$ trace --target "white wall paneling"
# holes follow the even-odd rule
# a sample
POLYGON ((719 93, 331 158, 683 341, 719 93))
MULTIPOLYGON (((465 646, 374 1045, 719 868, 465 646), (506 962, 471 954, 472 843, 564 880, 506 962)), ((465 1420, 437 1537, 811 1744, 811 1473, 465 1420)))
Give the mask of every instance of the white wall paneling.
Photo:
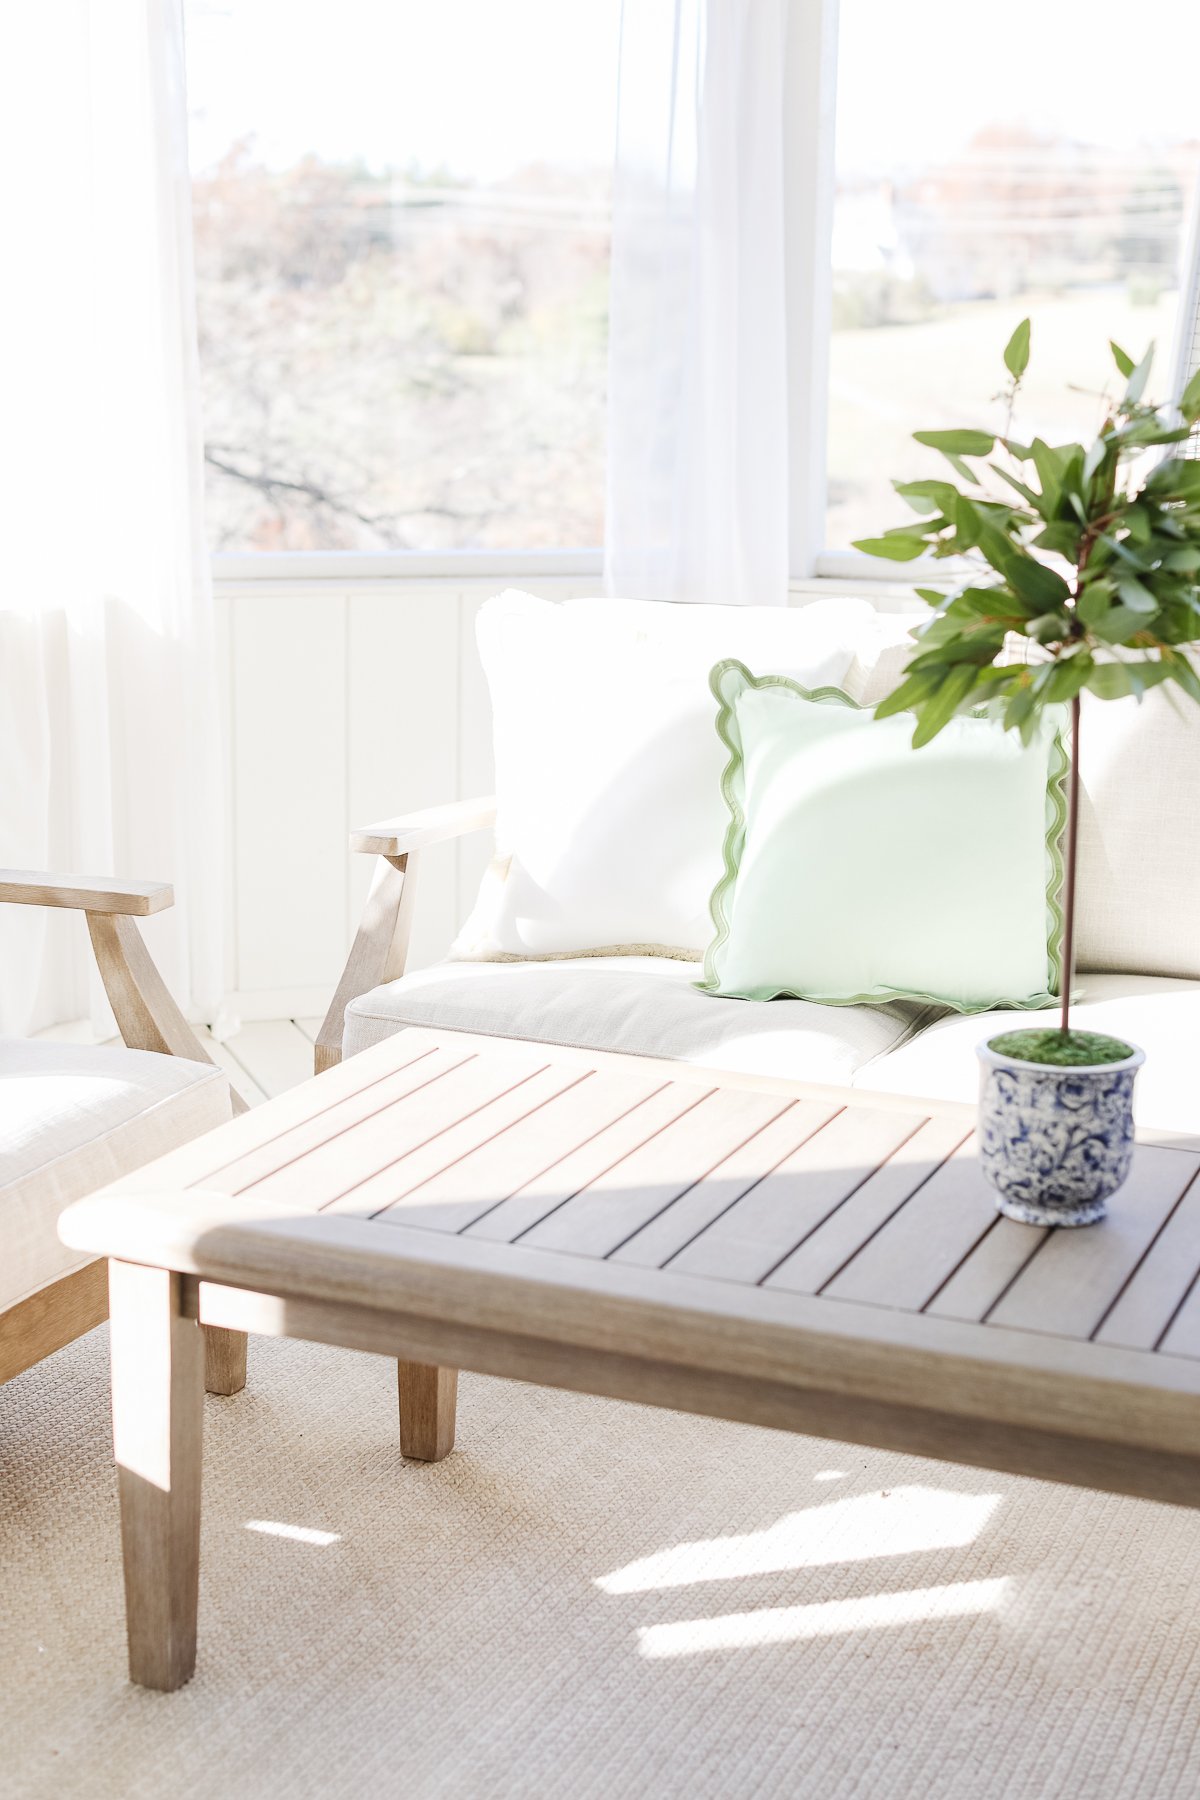
MULTIPOLYGON (((482 600, 514 579, 506 572, 469 581, 418 576, 372 580, 220 579, 217 586, 229 759, 229 984, 234 1009, 246 1021, 321 1013, 343 965, 372 872, 370 859, 351 856, 346 845, 350 829, 402 811, 487 792, 492 786, 490 707, 474 643, 474 619, 482 600)), ((489 847, 483 836, 425 855, 413 946, 415 966, 442 956, 472 900, 489 847)), ((520 584, 554 599, 597 590, 594 577, 540 574, 520 584)))

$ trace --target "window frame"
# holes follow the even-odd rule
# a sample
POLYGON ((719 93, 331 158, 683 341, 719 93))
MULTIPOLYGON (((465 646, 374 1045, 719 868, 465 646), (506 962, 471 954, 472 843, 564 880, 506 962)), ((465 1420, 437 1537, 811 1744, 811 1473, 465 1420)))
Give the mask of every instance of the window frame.
MULTIPOLYGON (((925 557, 904 565, 903 572, 854 550, 830 550, 825 539, 828 465, 829 347, 832 325, 832 230, 836 179, 835 140, 840 0, 788 0, 785 232, 785 297, 788 355, 789 460, 789 587, 793 595, 871 588, 882 606, 900 604, 918 582, 952 578, 954 564, 925 557)), ((361 552, 343 551, 213 553, 212 577, 226 587, 269 581, 289 584, 497 578, 603 578, 603 547, 582 546, 558 549, 361 552)), ((1179 299, 1168 367, 1173 398, 1195 368, 1200 337, 1200 176, 1180 250, 1179 299)))

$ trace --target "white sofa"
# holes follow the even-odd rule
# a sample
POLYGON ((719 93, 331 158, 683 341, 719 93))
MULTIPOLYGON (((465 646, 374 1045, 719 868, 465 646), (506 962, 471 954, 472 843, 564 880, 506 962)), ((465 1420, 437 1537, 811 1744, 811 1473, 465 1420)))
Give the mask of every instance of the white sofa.
MULTIPOLYGON (((973 1099, 978 1081, 973 1046, 992 1031, 1042 1016, 1006 1013, 964 1016, 913 1003, 835 1008, 790 998, 764 1002, 716 999, 695 989, 698 963, 662 955, 558 955, 545 959, 471 957, 405 973, 404 964, 418 863, 429 846, 494 824, 493 803, 473 800, 373 826, 352 838, 353 849, 383 858, 367 913, 318 1041, 317 1067, 326 1067, 407 1026, 427 1026, 665 1057, 700 1066, 938 1098, 973 1099)), ((1132 1039, 1148 1052, 1136 1099, 1142 1124, 1166 1131, 1200 1135, 1200 710, 1168 701, 1160 688, 1140 707, 1127 701, 1088 706, 1081 738, 1085 794, 1081 819, 1080 953, 1074 1018, 1077 1025, 1132 1039)), ((868 704, 895 682, 906 655, 908 619, 881 613, 864 633, 860 616, 851 627, 846 686, 868 704)), ((707 656, 714 640, 712 609, 674 609, 676 618, 693 610, 707 656)), ((587 617, 602 631, 601 601, 594 611, 587 617)))

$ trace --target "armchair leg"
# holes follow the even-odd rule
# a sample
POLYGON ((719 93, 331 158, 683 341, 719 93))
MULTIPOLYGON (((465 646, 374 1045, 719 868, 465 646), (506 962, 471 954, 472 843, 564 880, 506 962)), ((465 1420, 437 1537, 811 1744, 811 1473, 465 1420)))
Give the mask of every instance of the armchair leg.
POLYGON ((399 1361, 398 1366, 398 1384, 401 1452, 406 1458, 434 1462, 442 1460, 453 1447, 455 1432, 457 1381, 457 1369, 399 1361))
POLYGON ((242 1391, 246 1384, 247 1366, 247 1333, 210 1325, 202 1327, 204 1342, 204 1386, 209 1395, 230 1396, 242 1391))

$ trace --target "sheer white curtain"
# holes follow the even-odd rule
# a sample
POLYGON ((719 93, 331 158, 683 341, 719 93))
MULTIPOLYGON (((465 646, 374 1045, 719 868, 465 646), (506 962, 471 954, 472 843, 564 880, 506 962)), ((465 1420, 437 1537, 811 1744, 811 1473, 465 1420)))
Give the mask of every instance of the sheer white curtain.
POLYGON ((626 0, 623 13, 611 287, 606 575, 608 591, 625 595, 726 603, 786 603, 788 571, 787 361, 784 280, 784 90, 788 0, 626 0))
MULTIPOLYGON (((178 1000, 211 1018, 222 989, 221 771, 211 596, 202 525, 202 463, 190 238, 181 0, 56 0, 54 5, 11 5, 0 18, 0 215, 4 220, 5 271, 0 305, 0 864, 171 879, 177 908, 148 922, 147 938, 178 1000)), ((20 1032, 99 1010, 81 920, 5 906, 0 909, 0 1029, 20 1032)))

